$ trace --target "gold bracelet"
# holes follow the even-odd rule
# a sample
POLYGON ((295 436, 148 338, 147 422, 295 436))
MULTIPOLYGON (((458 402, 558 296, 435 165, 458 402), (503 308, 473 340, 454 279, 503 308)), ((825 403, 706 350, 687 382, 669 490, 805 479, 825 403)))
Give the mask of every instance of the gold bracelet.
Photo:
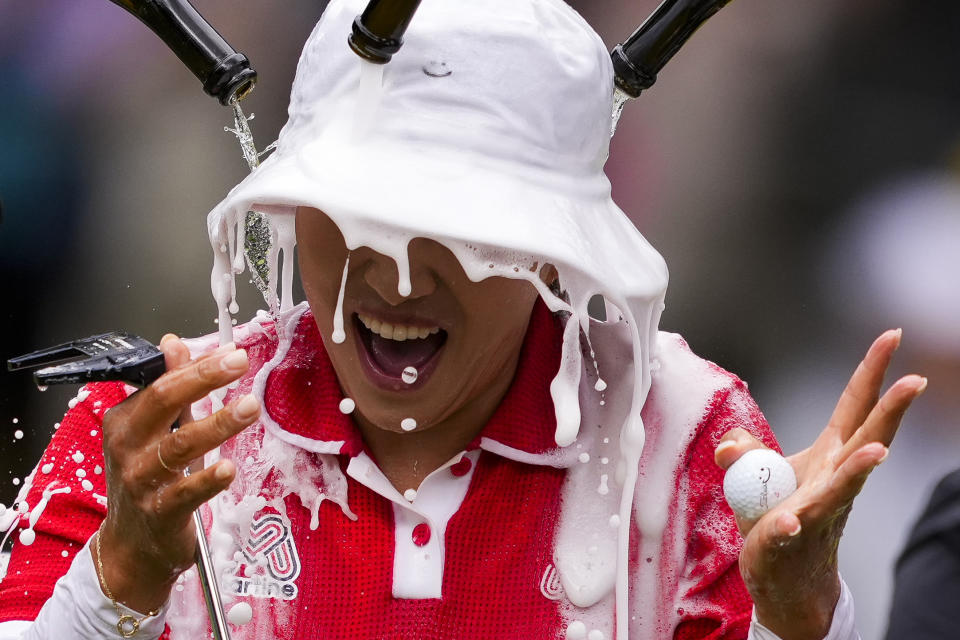
POLYGON ((138 620, 135 616, 123 613, 119 604, 112 594, 105 580, 101 556, 101 539, 104 521, 99 528, 97 532, 96 549, 97 555, 96 559, 98 579, 104 592, 111 601, 116 610, 119 617, 116 626, 119 635, 123 638, 131 638, 137 634, 143 621, 150 617, 158 615, 159 611, 150 611, 142 618, 138 620))

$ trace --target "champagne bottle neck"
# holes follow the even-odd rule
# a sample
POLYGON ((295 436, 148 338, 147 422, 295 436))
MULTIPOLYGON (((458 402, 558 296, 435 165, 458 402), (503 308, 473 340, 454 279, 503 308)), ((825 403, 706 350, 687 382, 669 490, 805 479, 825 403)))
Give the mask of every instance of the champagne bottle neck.
POLYGON ((398 52, 403 43, 403 36, 421 0, 371 0, 363 12, 354 21, 351 34, 348 39, 348 44, 354 52, 371 62, 382 64, 389 62, 394 54, 398 52))
POLYGON ((731 0, 664 0, 649 18, 626 40, 615 48, 611 54, 617 87, 632 97, 637 97, 641 92, 654 84, 661 69, 705 21, 731 0))
POLYGON ((188 0, 111 0, 134 15, 164 41, 183 63, 203 84, 204 91, 226 105, 243 97, 254 87, 257 75, 246 56, 233 49, 223 38, 199 13, 188 0))

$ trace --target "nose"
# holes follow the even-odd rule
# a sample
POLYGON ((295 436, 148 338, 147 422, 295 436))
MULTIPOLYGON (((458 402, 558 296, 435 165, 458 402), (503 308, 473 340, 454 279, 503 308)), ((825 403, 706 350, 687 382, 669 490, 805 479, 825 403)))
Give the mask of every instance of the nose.
POLYGON ((397 263, 391 258, 374 252, 372 257, 363 269, 363 277, 366 283, 385 301, 392 306, 396 306, 407 300, 421 298, 432 294, 436 289, 437 285, 435 276, 431 269, 423 262, 413 256, 409 258, 409 274, 410 292, 405 296, 400 290, 400 279, 397 263))

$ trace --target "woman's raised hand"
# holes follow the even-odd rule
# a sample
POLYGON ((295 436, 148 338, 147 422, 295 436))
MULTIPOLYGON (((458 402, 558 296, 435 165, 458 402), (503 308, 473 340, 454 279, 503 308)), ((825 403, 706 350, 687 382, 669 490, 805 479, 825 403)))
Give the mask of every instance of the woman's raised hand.
MULTIPOLYGON (((869 473, 887 457, 888 449, 911 402, 925 390, 927 380, 917 375, 908 375, 898 380, 880 397, 883 378, 901 338, 900 330, 890 330, 875 341, 849 381, 826 427, 810 447, 788 458, 796 473, 799 487, 793 495, 755 521, 737 521, 745 540, 740 559, 740 571, 754 601, 758 621, 785 640, 821 640, 828 633, 840 591, 837 557, 838 544, 853 501, 863 486, 869 473)), ((744 429, 733 429, 722 438, 715 452, 716 462, 725 469, 730 467, 745 451, 764 446, 744 429)))
POLYGON ((194 563, 196 537, 191 512, 229 486, 237 469, 228 459, 184 477, 182 471, 201 456, 252 424, 260 414, 260 405, 252 395, 242 396, 209 417, 194 421, 189 405, 244 375, 249 366, 246 352, 230 344, 192 361, 186 345, 175 336, 166 335, 159 345, 166 358, 167 373, 107 412, 102 423, 108 494, 108 515, 99 533, 103 580, 117 600, 140 612, 155 610, 165 602, 178 575, 194 563), (171 426, 179 419, 180 429, 171 433, 171 426))

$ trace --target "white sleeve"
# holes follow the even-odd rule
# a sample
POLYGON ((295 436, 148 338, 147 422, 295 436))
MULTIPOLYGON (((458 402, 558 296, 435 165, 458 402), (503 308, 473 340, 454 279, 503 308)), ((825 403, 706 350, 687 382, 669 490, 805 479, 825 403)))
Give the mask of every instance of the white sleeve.
MULTIPOLYGON (((115 640, 119 637, 117 627, 119 616, 113 604, 101 590, 88 541, 87 545, 76 555, 68 572, 57 581, 52 595, 42 608, 35 621, 12 621, 0 623, 0 640, 61 640, 65 638, 80 640, 115 640)), ((157 640, 164 630, 164 622, 167 605, 165 604, 158 615, 143 620, 133 640, 157 640)), ((139 620, 144 619, 142 614, 121 605, 121 610, 139 620)))
MULTIPOLYGON (((841 593, 837 604, 835 608, 830 629, 827 635, 823 640, 860 640, 860 636, 856 629, 853 598, 846 584, 841 580, 841 593)), ((747 640, 781 640, 778 636, 758 622, 754 611, 747 640)))

